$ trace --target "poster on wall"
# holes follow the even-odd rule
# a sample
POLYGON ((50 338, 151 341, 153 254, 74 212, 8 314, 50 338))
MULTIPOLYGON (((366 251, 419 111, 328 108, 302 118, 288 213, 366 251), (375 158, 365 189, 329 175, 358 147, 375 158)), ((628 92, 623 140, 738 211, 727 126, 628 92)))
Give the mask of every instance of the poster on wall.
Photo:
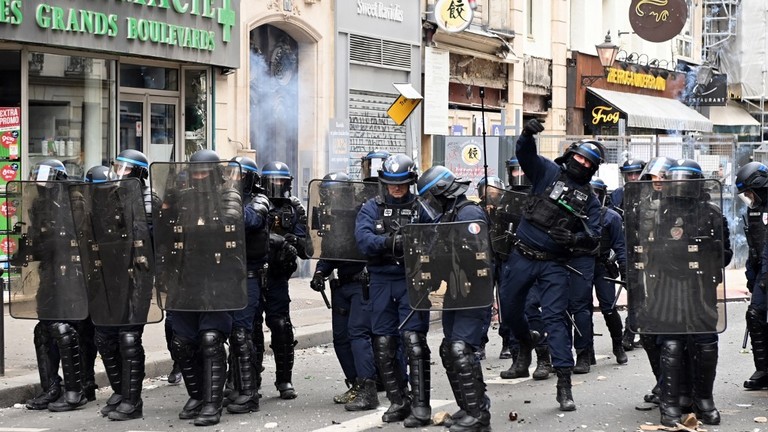
POLYGON ((476 136, 445 136, 445 166, 451 170, 456 176, 466 180, 471 180, 470 187, 466 193, 467 196, 477 196, 476 185, 485 175, 485 165, 487 164, 488 176, 498 176, 499 137, 485 137, 487 155, 484 155, 483 146, 483 138, 476 136))
POLYGON ((0 107, 0 159, 8 159, 15 160, 19 158, 19 143, 21 122, 20 121, 20 107, 0 107))

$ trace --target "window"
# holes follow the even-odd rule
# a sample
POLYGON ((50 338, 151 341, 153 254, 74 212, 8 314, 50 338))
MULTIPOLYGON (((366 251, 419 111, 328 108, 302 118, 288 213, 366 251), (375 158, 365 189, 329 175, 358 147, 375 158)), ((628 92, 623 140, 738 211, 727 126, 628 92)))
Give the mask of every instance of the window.
POLYGON ((114 78, 115 62, 111 60, 79 56, 70 56, 44 53, 30 52, 28 57, 29 125, 27 145, 30 165, 47 158, 55 158, 64 163, 70 177, 81 177, 91 166, 108 165, 108 151, 114 142, 113 123, 115 84, 114 78))
POLYGON ((533 0, 527 0, 526 7, 526 17, 527 35, 529 38, 533 38, 533 32, 534 24, 533 15, 534 17, 533 8, 533 4, 534 4, 533 0))

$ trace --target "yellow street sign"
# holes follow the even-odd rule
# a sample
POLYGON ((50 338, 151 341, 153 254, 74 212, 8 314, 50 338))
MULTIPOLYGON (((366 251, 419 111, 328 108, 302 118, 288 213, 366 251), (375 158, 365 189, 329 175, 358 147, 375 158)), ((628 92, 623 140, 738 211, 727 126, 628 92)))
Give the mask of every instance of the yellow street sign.
POLYGON ((397 125, 402 125, 405 121, 419 104, 423 98, 409 83, 394 83, 393 85, 398 91, 400 95, 390 107, 387 111, 387 113, 397 125))

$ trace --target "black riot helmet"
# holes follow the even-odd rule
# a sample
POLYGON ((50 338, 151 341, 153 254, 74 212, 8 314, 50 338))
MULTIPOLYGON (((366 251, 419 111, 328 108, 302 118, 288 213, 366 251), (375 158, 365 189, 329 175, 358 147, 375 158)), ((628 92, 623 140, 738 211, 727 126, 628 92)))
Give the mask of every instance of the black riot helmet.
POLYGON ((671 181, 670 186, 664 189, 667 196, 682 198, 698 198, 702 192, 702 183, 695 180, 704 178, 702 169, 696 161, 689 159, 682 159, 675 162, 669 169, 667 173, 667 179, 671 181))
POLYGON ((189 161, 189 185, 196 189, 204 191, 211 192, 223 182, 223 174, 220 170, 219 164, 221 161, 218 155, 215 151, 207 149, 203 149, 197 151, 190 156, 189 161))
POLYGON ((595 177, 589 182, 598 200, 604 207, 605 201, 607 194, 607 186, 602 179, 595 177))
POLYGON ((132 149, 128 149, 120 152, 113 163, 113 169, 117 179, 130 178, 137 178, 143 181, 147 179, 149 174, 149 163, 147 157, 140 151, 132 149))
POLYGON ((110 181, 117 180, 117 175, 109 167, 103 166, 94 166, 87 171, 85 176, 84 181, 88 183, 102 183, 110 181))
POLYGON ((361 166, 361 177, 363 181, 376 181, 376 177, 384 162, 391 154, 389 152, 381 150, 374 150, 362 157, 361 166))
POLYGON ((470 180, 462 180, 456 177, 451 170, 441 165, 434 165, 422 174, 418 180, 417 185, 418 194, 422 196, 428 193, 436 197, 455 198, 466 192, 470 184, 470 180))
POLYGON ((768 167, 760 162, 750 162, 740 168, 736 174, 736 186, 739 197, 751 208, 758 208, 768 203, 768 167))
POLYGON ((586 184, 597 171, 600 164, 604 162, 604 155, 603 146, 595 140, 581 140, 571 144, 565 151, 563 155, 555 159, 554 162, 565 167, 566 174, 574 181, 581 184, 586 184), (587 166, 577 160, 576 155, 580 156, 587 162, 589 166, 587 166))
POLYGON ((333 200, 334 202, 347 204, 351 206, 354 200, 354 188, 350 182, 350 178, 348 174, 344 172, 334 172, 325 175, 320 184, 319 194, 323 201, 333 200))
POLYGON ((638 159, 628 159, 621 165, 619 169, 623 177, 625 183, 638 180, 642 172, 646 165, 645 161, 638 159))
POLYGON ((30 172, 30 180, 41 182, 56 181, 64 181, 68 179, 67 170, 63 163, 57 159, 48 159, 35 164, 30 172))
POLYGON ((654 176, 657 179, 666 179, 668 170, 669 170, 675 162, 673 159, 666 157, 654 157, 645 166, 641 173, 639 180, 643 181, 654 180, 654 176))
POLYGON ((487 186, 491 186, 492 189, 497 189, 500 193, 505 187, 503 182, 498 176, 490 176, 481 178, 478 182, 477 185, 478 196, 481 200, 486 198, 487 186))
POLYGON ((506 161, 507 175, 507 180, 510 187, 514 190, 527 189, 531 187, 531 182, 522 170, 522 169, 517 158, 512 158, 506 161))
MULTIPOLYGON (((241 186, 242 185, 243 196, 250 196, 251 194, 260 192, 260 182, 261 180, 258 167, 256 163, 252 158, 244 156, 236 156, 230 160, 229 167, 233 170, 238 169, 238 163, 239 165, 241 186)), ((232 178, 233 172, 230 172, 227 176, 228 178, 232 178)))
POLYGON ((271 198, 288 198, 291 196, 293 175, 292 177, 290 169, 285 163, 278 161, 274 161, 266 164, 262 167, 262 171, 261 184, 265 194, 271 198))
POLYGON ((388 157, 384 162, 381 169, 378 172, 379 182, 387 185, 414 184, 418 178, 417 169, 413 160, 405 154, 396 154, 388 157))

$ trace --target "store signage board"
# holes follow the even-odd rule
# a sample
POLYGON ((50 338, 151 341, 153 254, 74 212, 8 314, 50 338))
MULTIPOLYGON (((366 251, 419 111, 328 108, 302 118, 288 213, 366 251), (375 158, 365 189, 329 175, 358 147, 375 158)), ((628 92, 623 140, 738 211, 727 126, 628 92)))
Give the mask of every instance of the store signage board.
POLYGON ((688 6, 686 0, 632 0, 629 9, 629 18, 630 24, 634 32, 641 38, 648 41, 658 43, 670 40, 679 34, 685 25, 688 17, 688 6))
POLYGON ((400 95, 390 107, 387 111, 388 116, 398 125, 402 125, 405 121, 419 104, 423 98, 409 83, 394 83, 393 85, 400 93, 400 95))
POLYGON ((150 57, 235 68, 239 67, 240 31, 239 0, 189 0, 184 2, 168 0, 134 0, 112 1, 66 0, 38 1, 0 0, 0 22, 0 38, 17 42, 66 47, 86 47, 91 50, 150 57))
POLYGON ((474 16, 474 12, 470 5, 468 0, 438 0, 434 8, 435 21, 440 29, 450 33, 457 33, 462 31, 469 27, 474 16))

